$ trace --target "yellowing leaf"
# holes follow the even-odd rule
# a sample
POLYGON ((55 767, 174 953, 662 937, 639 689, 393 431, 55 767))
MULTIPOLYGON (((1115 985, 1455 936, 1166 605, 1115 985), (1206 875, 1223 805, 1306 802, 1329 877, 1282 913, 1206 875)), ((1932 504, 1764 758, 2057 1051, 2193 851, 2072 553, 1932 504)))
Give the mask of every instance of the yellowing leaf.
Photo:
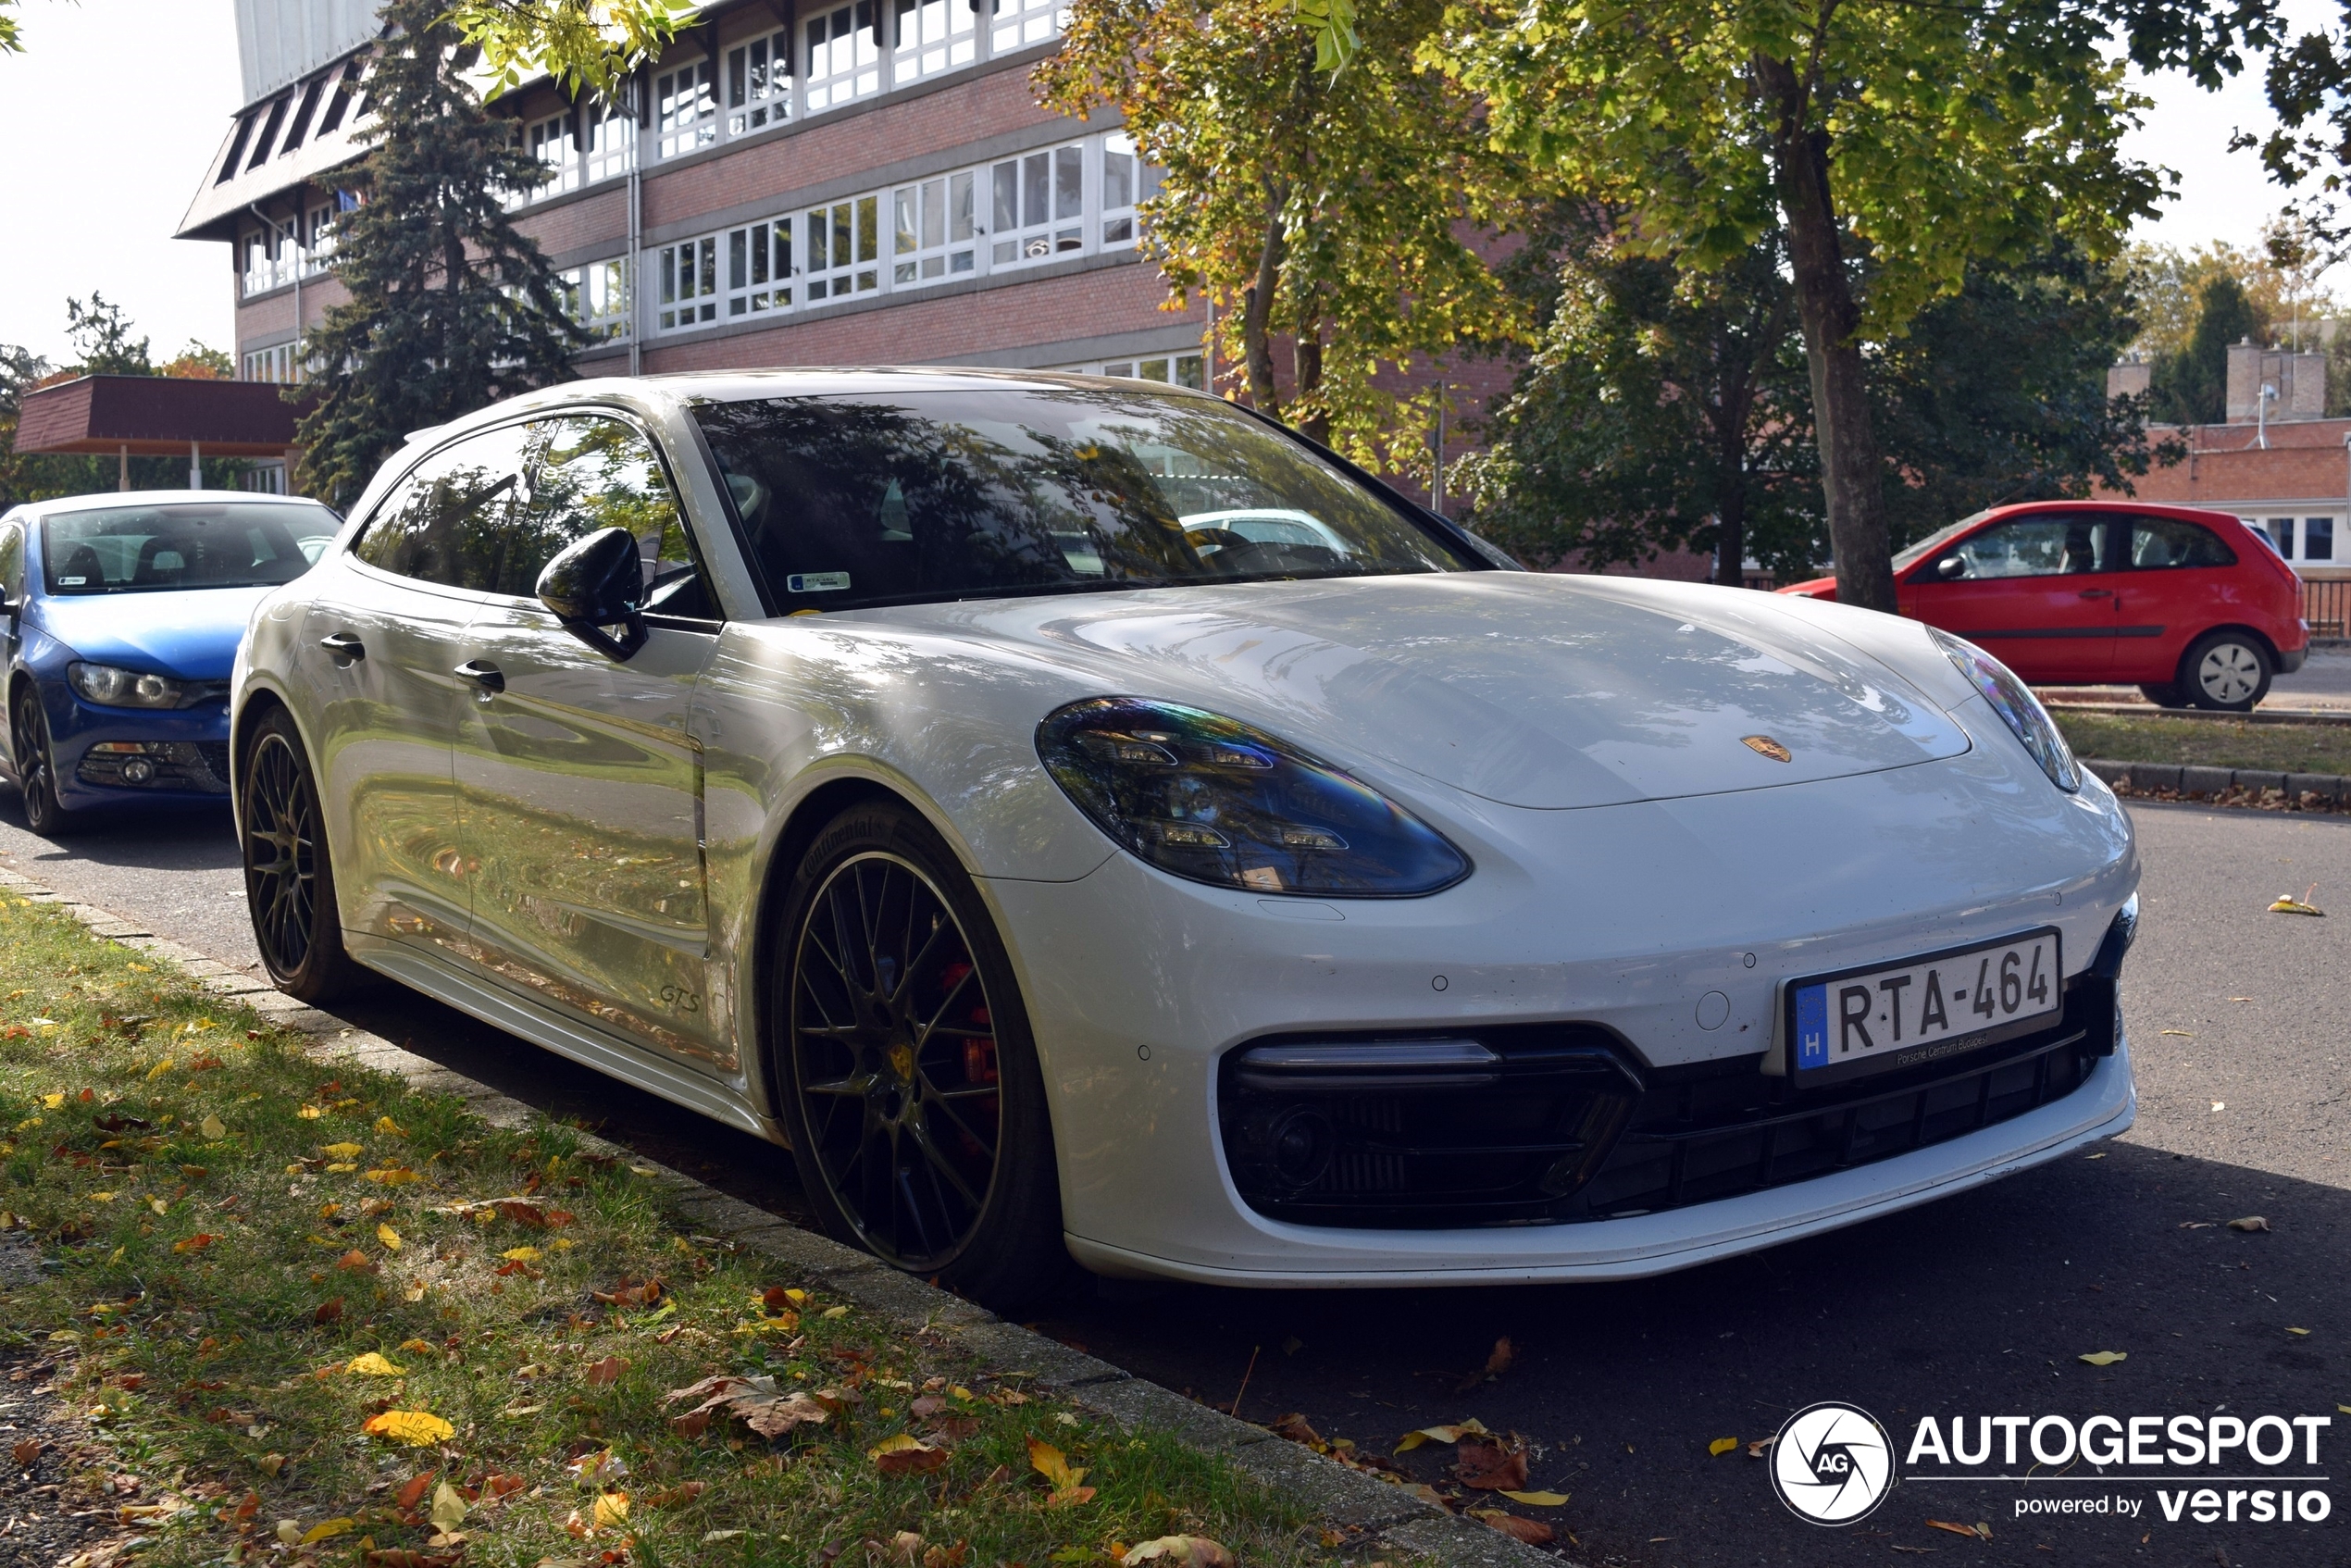
POLYGON ((42 1095, 43 1103, 46 1109, 55 1110, 61 1108, 67 1096, 61 1092, 42 1095))
POLYGON ((173 1059, 167 1057, 158 1062, 145 1076, 151 1081, 159 1077, 170 1071, 174 1064, 173 1059))
POLYGON ((340 1142, 323 1146, 322 1152, 337 1160, 345 1161, 355 1160, 363 1151, 363 1146, 356 1143, 340 1142))
POLYGON ((372 1376, 400 1376, 405 1375, 405 1369, 391 1362, 379 1352, 369 1351, 353 1358, 345 1366, 345 1372, 372 1376))
POLYGON ((118 1194, 115 1191, 91 1192, 88 1196, 91 1201, 100 1202, 112 1202, 118 1194))
POLYGON ((332 1538, 347 1534, 357 1528, 356 1522, 349 1517, 339 1517, 321 1522, 302 1534, 297 1544, 307 1545, 332 1538))
POLYGON ((165 1199, 150 1199, 149 1205, 152 1212, 159 1216, 167 1214, 168 1211, 168 1203, 165 1199))
POLYGON ((388 1224, 379 1224, 376 1230, 378 1238, 387 1249, 396 1251, 402 1248, 403 1242, 399 1233, 388 1224))
POLYGON ((217 1141, 226 1137, 228 1129, 224 1122, 216 1114, 208 1114, 200 1125, 200 1131, 206 1139, 217 1141))
POLYGON ((2289 1334, 2304 1337, 2308 1336, 2311 1331, 2306 1327, 2288 1326, 2286 1330, 2289 1334))
POLYGON ((334 1162, 322 1166, 325 1171, 331 1174, 351 1174, 357 1170, 357 1164, 353 1162, 334 1162))
POLYGON ((1735 1450, 1740 1445, 1736 1437, 1727 1437, 1711 1440, 1708 1446, 1709 1456, 1719 1456, 1735 1450))
POLYGON ((424 1179, 420 1173, 404 1166, 393 1166, 365 1172, 365 1180, 392 1187, 420 1182, 424 1179))
POLYGON ((2127 1360, 2127 1351, 2102 1351, 2081 1354, 2077 1359, 2085 1363, 2103 1368, 2127 1360))
POLYGON ((403 1342, 398 1348, 404 1351, 428 1355, 435 1353, 435 1346, 417 1338, 412 1338, 403 1342))
POLYGON ((405 1139, 407 1135, 388 1114, 379 1118, 376 1125, 376 1131, 383 1135, 405 1139))
POLYGON ((1412 1450, 1430 1441, 1455 1443, 1464 1435, 1488 1436, 1487 1430, 1474 1418, 1462 1423, 1426 1427, 1407 1434, 1400 1439, 1395 1451, 1399 1453, 1412 1450))
POLYGON ((304 1104, 296 1113, 298 1118, 307 1120, 319 1119, 324 1114, 322 1109, 314 1105, 304 1104))
POLYGON ((835 1320, 845 1317, 849 1314, 850 1309, 846 1306, 837 1306, 827 1309, 821 1314, 825 1319, 835 1320))
POLYGON ((429 1521, 443 1533, 453 1532, 465 1518, 469 1508, 463 1496, 445 1479, 435 1487, 429 1514, 429 1521))
POLYGON ((532 1263, 540 1260, 541 1256, 540 1250, 531 1246, 517 1246, 500 1254, 504 1260, 525 1263, 532 1263))
POLYGON ((593 1527, 599 1529, 618 1525, 628 1519, 629 1509, 629 1497, 625 1491, 600 1493, 594 1502, 592 1517, 593 1527))
POLYGON ((448 1422, 428 1412, 394 1410, 382 1412, 368 1419, 362 1427, 366 1433, 409 1446, 426 1446, 449 1440, 455 1433, 448 1422))
POLYGON ((1564 1506, 1569 1500, 1568 1495, 1547 1491, 1523 1491, 1504 1490, 1497 1494, 1526 1506, 1549 1507, 1564 1506))

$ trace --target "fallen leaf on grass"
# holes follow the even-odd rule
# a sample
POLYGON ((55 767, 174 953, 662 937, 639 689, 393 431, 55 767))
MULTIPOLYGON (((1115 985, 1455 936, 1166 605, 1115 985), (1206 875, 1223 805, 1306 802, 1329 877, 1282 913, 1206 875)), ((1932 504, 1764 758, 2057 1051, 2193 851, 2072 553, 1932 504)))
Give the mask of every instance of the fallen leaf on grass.
POLYGON ((403 1512, 416 1508, 434 1481, 436 1473, 429 1471, 410 1479, 394 1494, 394 1506, 403 1512))
POLYGON ((591 1295, 595 1301, 609 1305, 632 1306, 651 1306, 660 1300, 664 1289, 663 1282, 656 1277, 639 1281, 633 1276, 625 1276, 608 1291, 591 1290, 591 1295))
POLYGON ((1530 1546, 1549 1545, 1555 1537, 1555 1532, 1550 1525, 1536 1521, 1519 1518, 1499 1510, 1485 1509, 1470 1511, 1470 1517, 1475 1518, 1499 1531, 1530 1546))
POLYGON ((324 1521, 302 1533, 297 1545, 309 1545, 345 1535, 358 1528, 356 1521, 347 1517, 339 1517, 324 1521))
POLYGON ((595 1528, 606 1528, 624 1524, 628 1516, 630 1502, 628 1493, 621 1491, 601 1493, 596 1499, 592 1510, 593 1524, 595 1528))
POLYGON ((425 1552, 410 1549, 381 1549, 367 1550, 362 1560, 367 1568, 456 1568, 459 1559, 456 1555, 425 1552))
POLYGON ((1075 1506, 1089 1500, 1095 1494, 1095 1488, 1080 1485, 1087 1471, 1069 1465, 1063 1451, 1031 1435, 1026 1441, 1032 1468, 1051 1484, 1052 1489, 1045 1500, 1048 1506, 1075 1506))
POLYGON ((867 1451, 884 1475, 902 1475, 925 1473, 939 1469, 949 1459, 948 1450, 925 1443, 910 1435, 899 1434, 884 1439, 867 1451))
POLYGON ((405 1369, 392 1363, 378 1352, 371 1351, 359 1354, 345 1364, 344 1371, 354 1374, 375 1376, 405 1376, 405 1369))
POLYGON ((1163 1537, 1133 1547, 1119 1559, 1125 1568, 1138 1568, 1144 1563, 1163 1562, 1174 1568, 1232 1568, 1236 1561, 1232 1553, 1220 1543, 1209 1537, 1188 1535, 1163 1537))
POLYGON ((469 1506, 462 1494, 444 1479, 434 1489, 429 1515, 429 1522, 443 1534, 452 1534, 466 1516, 469 1506))
POLYGON ((396 1252, 402 1249, 403 1240, 399 1233, 388 1224, 379 1224, 376 1233, 379 1241, 389 1250, 396 1252))
POLYGON ((1739 1447, 1739 1441, 1735 1436, 1714 1439, 1708 1444, 1709 1456, 1718 1456, 1734 1451, 1739 1447))
POLYGON ((1528 1479, 1526 1456, 1524 1450, 1504 1443, 1463 1442, 1457 1445, 1456 1472, 1464 1485, 1474 1489, 1498 1491, 1524 1488, 1528 1479))
POLYGON ((2268 1232, 2271 1230, 2270 1223, 2263 1216, 2255 1215, 2239 1218, 2227 1222, 2229 1228, 2242 1232, 2268 1232))
POLYGON ((320 1304, 314 1313, 314 1323, 322 1325, 336 1322, 342 1317, 343 1310, 343 1297, 334 1297, 320 1304))
POLYGON ((787 1393, 778 1391, 772 1377, 719 1375, 665 1395, 665 1404, 700 1399, 703 1402, 671 1420, 671 1426, 682 1436, 697 1437, 706 1428, 713 1414, 722 1412, 743 1419, 758 1435, 772 1437, 782 1437, 802 1425, 817 1425, 828 1420, 831 1411, 815 1396, 797 1390, 787 1393))
POLYGON ((394 1165, 365 1172, 363 1178, 368 1181, 392 1187, 421 1182, 425 1179, 421 1174, 404 1165, 394 1165))
POLYGON ((366 1433, 409 1446, 426 1446, 447 1441, 454 1436, 454 1430, 447 1421, 428 1412, 393 1410, 384 1412, 369 1418, 362 1427, 366 1433))
POLYGON ((2127 1352, 2103 1350, 2082 1354, 2076 1358, 2083 1363, 2103 1368, 2127 1360, 2127 1352))
POLYGON ((662 1509, 676 1506, 691 1501, 701 1496, 707 1488, 708 1483, 697 1480, 686 1482, 675 1487, 662 1488, 647 1495, 642 1500, 648 1508, 662 1509))
POLYGON ((172 1251, 176 1253, 184 1254, 201 1251, 220 1238, 216 1234, 199 1233, 173 1244, 172 1251))
POLYGON ((336 1161, 355 1161, 364 1151, 362 1145, 355 1143, 341 1142, 322 1146, 322 1152, 336 1161))
POLYGON ((579 1485, 597 1485, 620 1479, 629 1474, 629 1467, 624 1460, 606 1450, 582 1455, 567 1462, 564 1468, 579 1485))
POLYGON ((373 1273, 378 1271, 379 1265, 361 1251, 355 1249, 347 1251, 338 1261, 336 1266, 341 1269, 355 1272, 373 1273))
POLYGON ((201 1123, 199 1130, 206 1140, 217 1141, 226 1137, 228 1129, 225 1123, 216 1114, 207 1114, 201 1123))
POLYGON ((585 1379, 592 1387, 609 1387, 616 1383, 628 1363, 624 1359, 615 1355, 610 1355, 590 1365, 585 1372, 585 1379))

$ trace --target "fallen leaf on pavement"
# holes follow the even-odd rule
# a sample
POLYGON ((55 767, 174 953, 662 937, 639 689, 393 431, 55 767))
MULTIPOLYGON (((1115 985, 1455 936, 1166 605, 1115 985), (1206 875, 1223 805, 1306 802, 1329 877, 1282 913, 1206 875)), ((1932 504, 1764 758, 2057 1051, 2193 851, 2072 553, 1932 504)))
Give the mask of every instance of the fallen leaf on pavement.
POLYGON ((1734 1451, 1739 1447, 1739 1441, 1735 1436, 1714 1439, 1708 1444, 1709 1456, 1718 1456, 1734 1451))
POLYGON ((16 1442, 11 1450, 12 1459, 21 1467, 31 1466, 44 1450, 44 1445, 38 1440, 28 1438, 16 1442))
POLYGON ((2085 1363, 2103 1368, 2127 1360, 2127 1352, 2101 1350, 2080 1355, 2077 1359, 2085 1363))
POLYGON ((1430 1441, 1456 1444, 1463 1435, 1489 1435, 1482 1425, 1474 1418, 1462 1423, 1425 1427, 1405 1434, 1393 1452, 1400 1453, 1412 1450, 1430 1441))
POLYGON ((1976 1539, 1987 1540, 1991 1537, 1988 1528, 1981 1524, 1975 1525, 1930 1519, 1924 1522, 1930 1527, 1976 1539))
POLYGON ((1465 1486, 1474 1489, 1499 1491, 1524 1487, 1528 1479, 1526 1456, 1522 1450, 1500 1443, 1463 1442, 1457 1445, 1456 1473, 1465 1486))
POLYGON ((2290 893, 2281 894, 2269 907, 2269 912, 2292 914, 2313 916, 2323 916, 2324 912, 2309 902, 2314 897, 2316 883, 2312 885, 2299 900, 2290 893))
POLYGON ((948 1462, 948 1450, 925 1443, 910 1435, 902 1433, 884 1439, 867 1451, 884 1475, 918 1474, 937 1470, 948 1462))
POLYGON ((1502 1490, 1499 1495, 1527 1506, 1549 1507, 1563 1506, 1570 1500, 1568 1495, 1547 1491, 1502 1490))
POLYGON ((1301 1412, 1292 1412, 1280 1417, 1268 1428, 1275 1435, 1294 1442, 1315 1448, 1325 1447, 1325 1441, 1308 1422, 1301 1412))
POLYGON ((2306 1327, 2288 1326, 2285 1332, 2300 1337, 2307 1337, 2311 1331, 2306 1327))
POLYGON ((2264 1216, 2253 1215, 2229 1221, 2227 1227, 2243 1232, 2268 1232, 2271 1230, 2270 1223, 2264 1216))
POLYGON ((1499 1510, 1471 1510, 1471 1515, 1499 1531, 1530 1546, 1549 1545, 1555 1537, 1555 1532, 1550 1525, 1536 1521, 1519 1518, 1499 1510))
POLYGON ((1236 1561, 1231 1552, 1220 1543, 1206 1537, 1178 1535, 1160 1537, 1134 1546, 1118 1560, 1126 1568, 1139 1568, 1143 1563, 1161 1562, 1175 1568, 1232 1568, 1236 1561))
POLYGON ((1777 1441, 1776 1436, 1757 1440, 1747 1444, 1746 1451, 1748 1457, 1758 1459, 1764 1458, 1773 1445, 1777 1441))

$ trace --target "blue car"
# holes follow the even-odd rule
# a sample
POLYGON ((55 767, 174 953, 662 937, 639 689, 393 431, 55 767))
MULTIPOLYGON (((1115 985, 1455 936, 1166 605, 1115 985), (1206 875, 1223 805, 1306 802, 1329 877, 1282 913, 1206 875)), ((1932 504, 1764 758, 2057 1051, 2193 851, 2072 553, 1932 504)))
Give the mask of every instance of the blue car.
POLYGON ((232 661, 253 608, 267 592, 309 569, 342 526, 336 514, 314 501, 255 494, 170 490, 93 495, 20 504, 0 518, 0 607, 6 629, 6 762, 33 830, 53 837, 79 812, 123 802, 218 802, 228 793, 230 733, 225 703, 232 661))

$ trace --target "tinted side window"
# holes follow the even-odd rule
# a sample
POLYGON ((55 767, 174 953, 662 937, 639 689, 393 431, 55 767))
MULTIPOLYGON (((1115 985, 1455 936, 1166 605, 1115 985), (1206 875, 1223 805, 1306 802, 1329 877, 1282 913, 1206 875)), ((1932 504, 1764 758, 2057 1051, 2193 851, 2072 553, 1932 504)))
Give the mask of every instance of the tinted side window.
POLYGON ((2142 517, 2133 519, 2131 527, 2131 565, 2137 569, 2226 566, 2235 565, 2235 554, 2210 530, 2191 522, 2171 518, 2142 517))
POLYGON ((22 530, 15 525, 0 526, 0 595, 12 604, 21 604, 24 583, 22 530))
POLYGON ((522 597, 535 596, 539 575, 556 554, 578 540, 610 527, 624 527, 637 537, 646 573, 648 611, 675 616, 717 618, 689 542, 682 513, 653 445, 642 432, 621 419, 578 414, 537 421, 529 426, 529 494, 510 532, 496 591, 522 597))
POLYGON ((2113 570, 2109 542, 2111 532, 2103 517, 2043 515, 2021 517, 1984 529, 1960 542, 1952 552, 1968 563, 1963 579, 1976 579, 2077 574, 2113 570))
POLYGON ((464 440, 426 458, 384 504, 354 551, 361 559, 388 572, 449 586, 493 592, 522 470, 523 429, 509 426, 464 440))

